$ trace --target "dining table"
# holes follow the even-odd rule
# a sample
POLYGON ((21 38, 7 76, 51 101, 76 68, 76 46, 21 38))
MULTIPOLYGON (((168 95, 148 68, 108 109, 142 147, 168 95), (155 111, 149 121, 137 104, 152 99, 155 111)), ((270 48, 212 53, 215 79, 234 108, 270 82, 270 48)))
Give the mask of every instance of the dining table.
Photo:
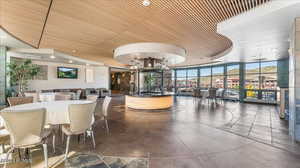
POLYGON ((70 124, 69 113, 69 105, 74 104, 86 104, 91 103, 94 101, 84 100, 63 100, 61 101, 39 102, 24 104, 14 106, 5 108, 0 111, 0 112, 5 111, 18 111, 22 112, 22 110, 28 110, 40 108, 45 108, 46 110, 46 116, 45 123, 48 124, 56 125, 61 124, 70 124))

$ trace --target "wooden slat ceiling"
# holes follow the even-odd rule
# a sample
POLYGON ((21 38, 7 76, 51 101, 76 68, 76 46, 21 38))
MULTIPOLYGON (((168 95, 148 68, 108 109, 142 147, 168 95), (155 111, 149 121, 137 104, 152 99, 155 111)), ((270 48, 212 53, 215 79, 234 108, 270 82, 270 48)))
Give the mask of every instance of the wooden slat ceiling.
POLYGON ((20 39, 38 48, 53 48, 60 51, 83 58, 103 62, 109 65, 120 66, 113 58, 113 49, 121 45, 136 42, 160 42, 173 44, 184 47, 188 52, 188 60, 180 65, 190 65, 203 63, 211 61, 215 55, 222 52, 231 47, 231 41, 225 37, 216 33, 216 25, 220 22, 265 3, 270 0, 151 0, 151 5, 147 7, 142 5, 142 0, 32 0, 1 0, 1 26, 6 30, 20 39))

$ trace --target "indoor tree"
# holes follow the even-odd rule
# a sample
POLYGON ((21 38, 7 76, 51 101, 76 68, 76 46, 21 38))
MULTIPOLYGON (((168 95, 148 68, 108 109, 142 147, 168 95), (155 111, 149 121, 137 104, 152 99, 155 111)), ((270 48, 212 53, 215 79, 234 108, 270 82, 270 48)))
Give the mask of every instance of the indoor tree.
POLYGON ((30 80, 34 78, 40 71, 40 67, 37 65, 31 63, 33 62, 29 59, 25 59, 27 60, 21 62, 13 60, 8 64, 8 74, 10 78, 10 82, 11 86, 17 86, 18 92, 18 96, 24 96, 23 92, 27 85, 28 80, 30 80))

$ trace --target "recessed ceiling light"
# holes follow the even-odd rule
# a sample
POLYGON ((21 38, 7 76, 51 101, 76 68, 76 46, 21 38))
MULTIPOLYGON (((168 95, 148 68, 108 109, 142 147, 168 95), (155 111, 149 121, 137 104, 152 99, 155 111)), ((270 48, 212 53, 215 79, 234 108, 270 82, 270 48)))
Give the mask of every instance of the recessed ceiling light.
POLYGON ((151 2, 150 0, 143 0, 142 4, 147 7, 148 6, 152 3, 151 2))
POLYGON ((55 59, 56 57, 53 55, 50 56, 51 59, 55 59))
POLYGON ((91 65, 87 63, 86 66, 87 66, 91 65))
POLYGON ((73 63, 73 61, 71 60, 67 61, 70 63, 73 63))
POLYGON ((72 50, 73 53, 78 52, 76 50, 72 50))

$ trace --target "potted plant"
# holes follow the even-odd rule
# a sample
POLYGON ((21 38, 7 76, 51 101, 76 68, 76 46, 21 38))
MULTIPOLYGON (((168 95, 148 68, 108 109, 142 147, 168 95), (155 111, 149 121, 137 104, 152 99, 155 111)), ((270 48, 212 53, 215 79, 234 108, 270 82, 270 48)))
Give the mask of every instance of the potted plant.
POLYGON ((10 78, 11 87, 12 86, 16 86, 17 88, 18 96, 24 96, 24 89, 26 88, 28 80, 32 80, 35 76, 39 74, 40 70, 40 67, 37 65, 31 63, 33 62, 29 59, 25 59, 27 60, 20 62, 12 60, 8 65, 8 74, 10 78))

